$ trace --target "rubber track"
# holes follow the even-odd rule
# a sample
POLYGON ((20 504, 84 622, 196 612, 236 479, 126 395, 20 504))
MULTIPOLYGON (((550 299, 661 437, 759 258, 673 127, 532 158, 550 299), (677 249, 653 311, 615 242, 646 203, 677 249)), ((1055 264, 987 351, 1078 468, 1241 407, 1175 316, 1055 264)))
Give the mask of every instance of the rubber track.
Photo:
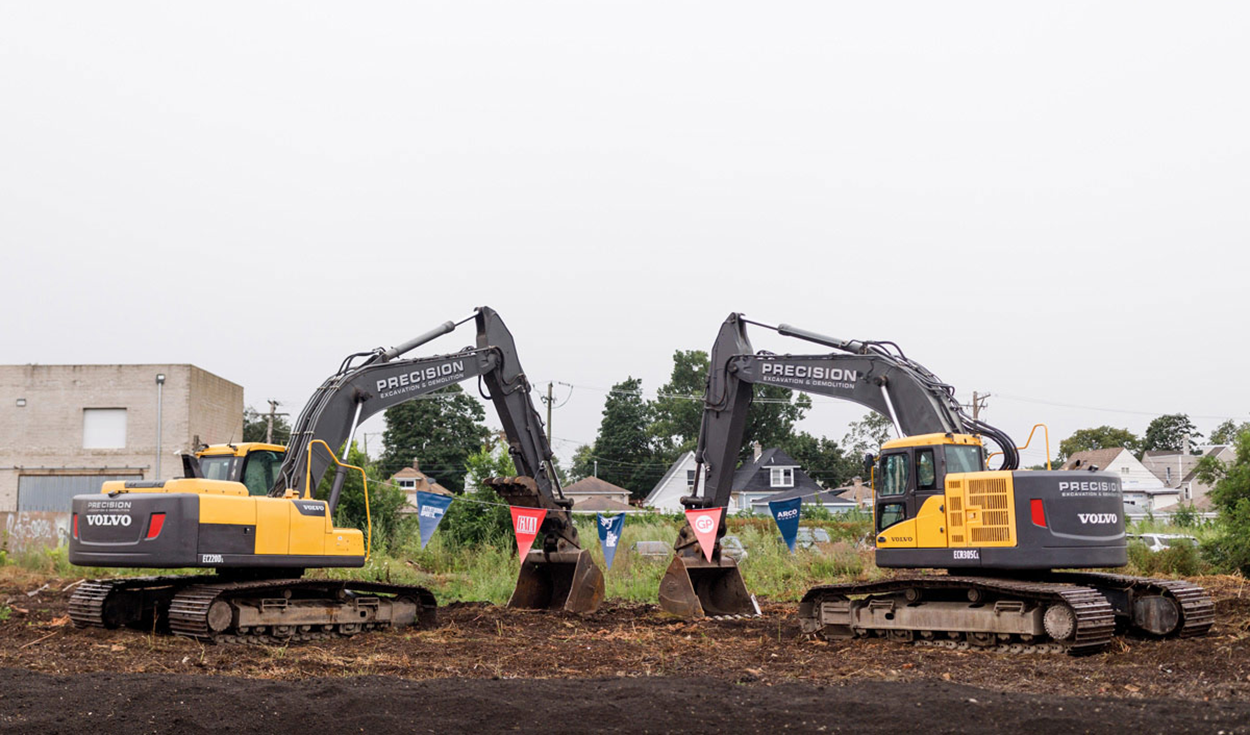
POLYGON ((215 576, 189 576, 185 577, 169 576, 157 577, 153 576, 110 579, 87 580, 76 587, 69 603, 69 616, 76 627, 106 627, 103 618, 104 605, 109 595, 116 591, 136 590, 151 587, 162 587, 174 584, 183 584, 194 583, 201 580, 214 580, 215 576))
POLYGON ((318 639, 329 635, 319 635, 322 631, 292 634, 287 636, 263 635, 241 635, 233 631, 215 633, 208 627, 207 616, 212 603, 224 595, 235 596, 240 593, 255 593, 270 590, 279 593, 286 590, 325 588, 331 590, 345 589, 353 591, 398 594, 412 593, 421 607, 418 611, 417 620, 419 625, 427 611, 436 606, 433 595, 424 587, 359 581, 313 580, 256 580, 192 585, 178 592, 171 602, 169 610, 170 627, 174 634, 194 638, 205 642, 228 643, 236 642, 279 643, 318 639))
POLYGON ((1021 581, 975 577, 924 576, 920 577, 898 578, 879 582, 816 586, 803 597, 805 601, 828 595, 844 597, 904 591, 910 588, 952 590, 966 590, 974 588, 1005 597, 1023 598, 1039 602, 1064 602, 1074 611, 1076 618, 1076 634, 1070 642, 1059 642, 1071 656, 1097 652, 1113 639, 1115 628, 1114 611, 1104 596, 1095 589, 1063 583, 1021 581))
POLYGON ((1135 594, 1151 594, 1164 593, 1174 599, 1181 607, 1181 627, 1167 637, 1184 638, 1206 636, 1215 621, 1214 603, 1203 587, 1187 581, 1151 578, 1096 572, 1063 572, 1048 575, 1048 579, 1063 582, 1094 587, 1109 586, 1121 588, 1132 587, 1135 594))

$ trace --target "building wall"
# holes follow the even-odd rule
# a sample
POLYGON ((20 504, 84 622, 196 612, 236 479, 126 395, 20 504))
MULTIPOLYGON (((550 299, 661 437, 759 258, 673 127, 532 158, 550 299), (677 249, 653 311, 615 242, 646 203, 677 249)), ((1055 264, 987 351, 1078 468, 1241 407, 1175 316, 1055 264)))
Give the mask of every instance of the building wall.
POLYGON ((156 479, 157 373, 166 375, 162 400, 160 480, 182 475, 178 453, 192 449, 196 436, 205 443, 218 443, 242 437, 243 388, 191 365, 0 365, 0 512, 16 511, 20 475, 130 475, 144 479, 156 479), (120 448, 83 448, 84 409, 90 408, 126 408, 125 446, 120 448))
POLYGON ((696 469, 697 464, 694 459, 693 453, 686 453, 680 460, 680 464, 667 480, 660 486, 653 490, 653 495, 649 496, 647 505, 665 512, 680 512, 684 510, 679 498, 689 495, 690 487, 687 478, 687 471, 696 469))

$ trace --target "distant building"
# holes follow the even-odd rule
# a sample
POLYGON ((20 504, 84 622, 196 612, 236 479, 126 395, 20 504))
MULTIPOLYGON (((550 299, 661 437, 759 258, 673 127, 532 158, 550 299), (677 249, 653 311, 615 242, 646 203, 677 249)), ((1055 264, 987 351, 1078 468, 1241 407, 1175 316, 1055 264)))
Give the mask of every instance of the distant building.
POLYGON ((1113 473, 1121 478, 1126 514, 1130 516, 1146 514, 1175 503, 1179 492, 1176 488, 1169 488, 1161 481, 1127 449, 1116 447, 1073 453, 1060 469, 1069 470, 1089 470, 1096 468, 1100 471, 1113 473))
MULTIPOLYGON (((784 493, 786 497, 801 496, 823 504, 827 502, 831 510, 854 506, 854 502, 836 498, 809 477, 795 460, 779 448, 764 449, 756 442, 752 460, 736 470, 733 477, 731 495, 727 511, 731 513, 746 510, 759 513, 768 513, 767 501, 784 493)), ((690 494, 693 488, 696 468, 692 452, 686 452, 673 463, 642 504, 669 512, 681 512, 680 498, 690 494)))
POLYGON ((217 443, 243 440, 243 387, 189 364, 150 364, 144 365, 0 365, 0 512, 45 512, 68 513, 73 495, 99 492, 103 481, 169 479, 183 475, 180 453, 194 450, 198 442, 217 443), (157 455, 158 392, 160 396, 160 473, 156 474, 157 455))
POLYGON ((563 495, 574 502, 573 510, 593 510, 602 511, 631 509, 629 502, 630 492, 626 489, 615 485, 599 478, 593 476, 584 478, 563 488, 563 495))
POLYGON ((1235 448, 1225 445, 1217 445, 1201 449, 1201 454, 1196 455, 1189 452, 1163 451, 1147 451, 1143 457, 1142 462, 1164 485, 1177 491, 1177 500, 1175 505, 1162 507, 1163 512, 1178 510, 1180 505, 1192 505, 1196 510, 1209 511, 1213 510, 1208 494, 1211 487, 1200 480, 1197 475, 1197 466, 1204 457, 1210 456, 1225 464, 1231 464, 1235 459, 1235 448))
POLYGON ((446 495, 452 495, 451 491, 420 470, 419 461, 415 458, 411 466, 402 468, 390 480, 403 491, 407 497, 407 502, 405 507, 400 510, 403 512, 416 512, 418 508, 416 497, 416 493, 421 491, 446 495))

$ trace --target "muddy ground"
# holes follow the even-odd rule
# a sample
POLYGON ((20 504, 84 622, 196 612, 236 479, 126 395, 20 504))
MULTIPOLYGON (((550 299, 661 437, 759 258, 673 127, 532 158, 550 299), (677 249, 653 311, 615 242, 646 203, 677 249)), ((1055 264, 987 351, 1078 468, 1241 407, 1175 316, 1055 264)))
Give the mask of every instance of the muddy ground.
POLYGON ((739 731, 790 729, 810 731, 913 729, 920 724, 938 731, 968 729, 980 717, 991 731, 1041 717, 1054 732, 1117 729, 1131 722, 1141 731, 1250 731, 1250 590, 1241 578, 1203 578, 1216 600, 1217 626, 1201 640, 1121 640, 1104 653, 1080 658, 1051 654, 1017 655, 916 648, 882 641, 830 643, 800 635, 792 604, 765 604, 762 619, 684 622, 662 615, 655 606, 612 604, 590 616, 515 611, 487 604, 456 604, 442 608, 440 626, 431 630, 376 633, 288 647, 205 646, 190 640, 125 631, 79 630, 67 623, 65 586, 75 580, 0 579, 0 603, 12 609, 0 632, 0 728, 36 728, 43 732, 80 729, 91 716, 90 731, 246 731, 256 713, 275 712, 257 732, 308 714, 330 723, 337 708, 360 713, 372 732, 424 730, 416 722, 442 722, 438 728, 600 730, 621 726, 633 731, 707 731, 723 720, 739 731), (178 711, 179 725, 161 717, 169 714, 168 691, 197 704, 178 711), (548 711, 577 712, 578 725, 552 725, 548 711), (25 594, 45 583, 50 586, 33 596, 25 594))

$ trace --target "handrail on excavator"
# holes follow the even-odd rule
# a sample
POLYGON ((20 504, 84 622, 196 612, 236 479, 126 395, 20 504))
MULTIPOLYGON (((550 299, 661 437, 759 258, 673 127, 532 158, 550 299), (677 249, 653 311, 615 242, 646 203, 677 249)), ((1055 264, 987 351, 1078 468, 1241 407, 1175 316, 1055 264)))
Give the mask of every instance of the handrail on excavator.
POLYGON ((324 440, 315 439, 309 443, 309 450, 307 454, 307 463, 304 492, 303 497, 310 500, 313 496, 311 490, 311 472, 312 446, 319 443, 325 448, 333 462, 338 466, 357 470, 361 473, 364 495, 367 526, 366 531, 365 560, 369 560, 371 553, 371 515, 367 484, 367 475, 364 468, 339 461, 335 454, 324 440))
MULTIPOLYGON (((1030 445, 1035 432, 1040 426, 1044 432, 1046 454, 1046 468, 1049 472, 1052 469, 1051 464, 1049 444, 1049 434, 1047 425, 1043 423, 1038 423, 1033 426, 1025 445, 1015 448, 1019 451, 1024 451, 1030 445)), ((995 456, 1004 453, 1000 451, 987 455, 986 460, 987 464, 995 456)))

